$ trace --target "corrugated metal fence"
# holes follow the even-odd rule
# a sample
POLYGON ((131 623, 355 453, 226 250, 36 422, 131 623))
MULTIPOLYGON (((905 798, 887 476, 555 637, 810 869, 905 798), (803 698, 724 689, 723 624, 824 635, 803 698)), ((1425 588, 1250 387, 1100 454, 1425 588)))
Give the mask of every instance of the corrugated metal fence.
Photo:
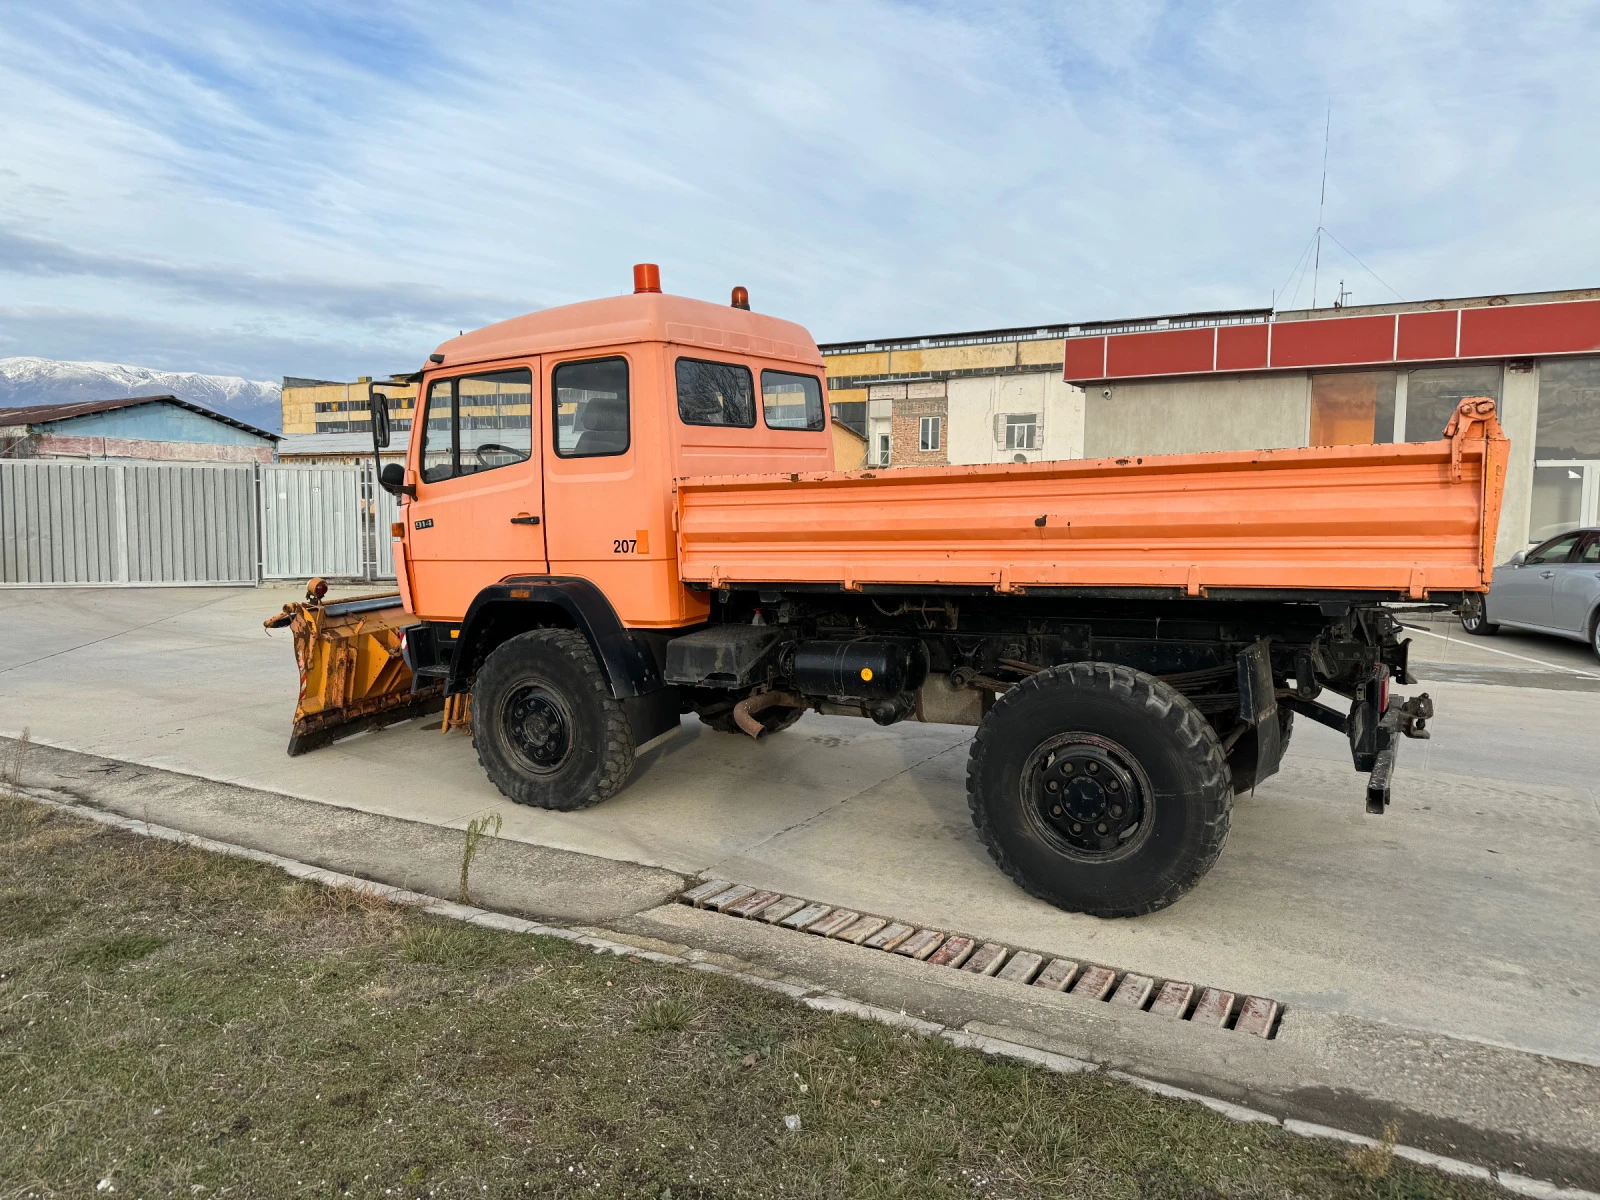
POLYGON ((255 584, 261 580, 323 576, 375 579, 394 578, 389 524, 399 517, 395 499, 375 486, 371 464, 331 466, 0 460, 0 586, 149 586, 255 584))

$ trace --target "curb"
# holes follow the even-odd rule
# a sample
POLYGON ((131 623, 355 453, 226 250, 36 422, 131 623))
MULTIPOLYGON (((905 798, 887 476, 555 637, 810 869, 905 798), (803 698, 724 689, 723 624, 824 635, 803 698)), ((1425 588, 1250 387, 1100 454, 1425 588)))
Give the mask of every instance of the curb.
MULTIPOLYGON (((696 952, 683 956, 647 950, 594 932, 551 925, 467 905, 307 864, 290 858, 111 813, 58 797, 52 789, 11 785, 14 792, 40 804, 122 831, 272 865, 290 876, 326 886, 357 890, 434 915, 502 931, 560 938, 605 953, 720 975, 749 985, 779 992, 815 1010, 852 1016, 948 1041, 954 1045, 1064 1073, 1087 1073, 1101 1070, 1101 1065, 967 1030, 957 1029, 856 1000, 824 988, 771 979, 706 961, 696 952)), ((1380 1143, 1367 1136, 1299 1120, 1288 1119, 1122 1071, 1105 1070, 1105 1076, 1167 1098, 1198 1103, 1235 1122, 1273 1125, 1300 1136, 1370 1147, 1380 1143)), ((1600 1192, 1563 1186, 1500 1169, 1492 1169, 1409 1146, 1394 1145, 1394 1156, 1458 1177, 1494 1183, 1511 1192, 1539 1200, 1600 1200, 1600 1192)))

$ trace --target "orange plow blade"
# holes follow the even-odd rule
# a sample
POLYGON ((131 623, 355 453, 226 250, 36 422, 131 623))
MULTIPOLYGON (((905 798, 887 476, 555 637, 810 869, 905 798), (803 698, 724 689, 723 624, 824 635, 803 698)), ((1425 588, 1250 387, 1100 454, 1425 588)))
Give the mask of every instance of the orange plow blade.
POLYGON ((282 612, 263 622, 266 627, 291 629, 301 685, 288 751, 292 757, 363 730, 373 729, 438 711, 444 703, 442 682, 413 690, 414 677, 402 659, 402 630, 416 620, 407 614, 398 593, 324 603, 315 598, 285 605, 282 612))

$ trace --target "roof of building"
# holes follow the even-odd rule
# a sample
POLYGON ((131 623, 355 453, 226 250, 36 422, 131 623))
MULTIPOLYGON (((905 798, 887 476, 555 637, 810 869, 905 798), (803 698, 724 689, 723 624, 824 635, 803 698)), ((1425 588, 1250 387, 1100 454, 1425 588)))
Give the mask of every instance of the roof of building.
POLYGON ((445 366, 627 343, 655 341, 702 345, 712 349, 791 361, 819 367, 823 364, 810 333, 801 325, 761 313, 665 293, 634 293, 546 309, 482 328, 442 343, 438 348, 445 366))
POLYGON ((1068 338, 1064 344, 1064 376, 1072 383, 1175 376, 1201 376, 1244 372, 1444 364, 1476 360, 1515 359, 1600 352, 1600 289, 1478 297, 1392 305, 1309 310, 1277 314, 1271 322, 1258 325, 1123 332, 1068 338))
POLYGON ((79 417, 157 403, 171 404, 261 437, 277 441, 281 436, 170 394, 161 394, 92 401, 85 401, 0 409, 0 425, 34 425, 47 424, 79 417))
POLYGON ((1419 312, 1497 307, 1600 299, 1600 289, 1567 289, 1529 293, 1492 295, 1312 309, 1276 310, 1270 307, 1207 311, 1094 321, 1060 322, 1044 325, 882 338, 822 344, 818 347, 824 356, 894 350, 925 349, 1007 342, 1105 336, 1186 329, 1222 327, 1419 312))
MULTIPOLYGON (((371 454, 373 447, 371 432, 352 433, 324 433, 283 435, 277 447, 280 458, 320 455, 346 455, 371 454)), ((404 455, 409 447, 409 431, 395 430, 391 435, 391 443, 383 452, 389 455, 404 455)))

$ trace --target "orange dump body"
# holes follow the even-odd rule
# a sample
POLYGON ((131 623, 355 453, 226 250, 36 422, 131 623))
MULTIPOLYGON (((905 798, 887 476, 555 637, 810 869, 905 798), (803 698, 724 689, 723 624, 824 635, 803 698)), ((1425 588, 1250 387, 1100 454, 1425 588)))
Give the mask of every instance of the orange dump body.
POLYGON ((1418 600, 1434 592, 1482 591, 1488 587, 1509 445, 1487 400, 1468 400, 1452 422, 1449 438, 1433 443, 1331 447, 1099 460, 830 473, 689 478, 678 483, 679 569, 681 579, 709 584, 782 582, 843 585, 978 585, 1004 593, 1040 587, 1178 589, 1191 596, 1235 590, 1381 592, 1418 600))

